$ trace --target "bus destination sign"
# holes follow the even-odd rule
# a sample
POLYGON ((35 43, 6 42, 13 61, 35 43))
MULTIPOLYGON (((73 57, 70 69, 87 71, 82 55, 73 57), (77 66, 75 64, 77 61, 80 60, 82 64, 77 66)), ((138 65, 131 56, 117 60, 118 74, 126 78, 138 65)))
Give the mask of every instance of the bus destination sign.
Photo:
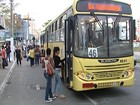
POLYGON ((121 8, 121 6, 120 5, 108 4, 103 4, 105 3, 101 4, 102 3, 99 4, 95 3, 97 4, 93 3, 88 3, 88 9, 90 10, 94 10, 105 11, 109 11, 118 12, 122 11, 121 8))
POLYGON ((98 12, 113 13, 117 13, 128 14, 132 14, 132 11, 130 5, 125 3, 115 1, 101 0, 81 0, 77 2, 76 9, 78 12, 98 12))

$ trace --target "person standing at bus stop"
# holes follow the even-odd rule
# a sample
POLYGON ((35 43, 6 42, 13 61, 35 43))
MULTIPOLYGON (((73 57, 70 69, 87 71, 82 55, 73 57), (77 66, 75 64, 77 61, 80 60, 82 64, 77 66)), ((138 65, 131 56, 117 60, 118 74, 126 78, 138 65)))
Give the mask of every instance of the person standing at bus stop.
POLYGON ((29 51, 30 62, 30 66, 33 67, 34 65, 34 59, 35 57, 34 48, 33 45, 29 51))
POLYGON ((16 46, 15 55, 18 67, 19 65, 19 63, 21 67, 22 54, 22 51, 19 47, 18 45, 16 46))
POLYGON ((60 69, 62 66, 62 62, 61 64, 62 60, 61 61, 59 56, 60 50, 60 48, 58 47, 54 47, 54 52, 53 50, 54 56, 53 56, 55 68, 55 78, 54 91, 54 96, 59 96, 59 98, 65 98, 65 95, 63 95, 62 90, 61 82, 60 73, 60 69), (56 93, 56 90, 58 90, 58 93, 56 93))
POLYGON ((11 49, 9 44, 7 44, 6 47, 6 56, 7 54, 6 60, 8 61, 9 59, 9 63, 10 61, 11 63, 10 58, 11 49))
POLYGON ((40 55, 40 50, 39 45, 36 45, 34 52, 35 54, 35 62, 36 66, 39 65, 40 61, 39 63, 40 55))
POLYGON ((47 71, 48 71, 47 68, 48 70, 48 65, 46 64, 50 63, 52 66, 53 68, 54 66, 53 58, 49 56, 51 55, 51 49, 49 48, 45 51, 47 52, 47 56, 45 58, 43 62, 45 63, 44 77, 46 78, 47 82, 45 96, 45 102, 52 102, 53 99, 57 99, 55 98, 57 97, 53 96, 52 91, 52 79, 53 75, 49 75, 47 71), (49 97, 50 97, 50 98, 49 99, 49 97))
MULTIPOLYGON (((2 46, 2 52, 1 50, 2 56, 2 66, 4 70, 5 68, 6 57, 6 53, 5 48, 6 47, 2 46)), ((7 61, 7 63, 8 63, 8 62, 7 61)))

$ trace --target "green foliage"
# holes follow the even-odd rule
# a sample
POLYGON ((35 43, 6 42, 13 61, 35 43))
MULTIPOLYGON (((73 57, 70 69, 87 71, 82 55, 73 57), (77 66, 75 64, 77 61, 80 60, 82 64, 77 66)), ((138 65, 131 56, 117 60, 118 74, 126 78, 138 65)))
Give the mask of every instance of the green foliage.
POLYGON ((0 12, 4 15, 6 19, 9 19, 10 17, 10 7, 5 3, 1 3, 0 8, 0 12))
POLYGON ((52 20, 49 20, 42 25, 44 27, 52 20))
MULTIPOLYGON (((9 5, 5 3, 1 3, 0 7, 0 11, 3 15, 5 18, 5 24, 9 29, 10 27, 11 22, 10 18, 11 14, 10 13, 10 5, 9 5)), ((15 24, 14 22, 14 31, 19 30, 17 29, 21 28, 21 24, 17 23, 15 24)), ((18 3, 17 3, 13 5, 13 9, 14 9, 20 4, 18 3)), ((3 1, 4 1, 5 0, 3 0, 3 1)))

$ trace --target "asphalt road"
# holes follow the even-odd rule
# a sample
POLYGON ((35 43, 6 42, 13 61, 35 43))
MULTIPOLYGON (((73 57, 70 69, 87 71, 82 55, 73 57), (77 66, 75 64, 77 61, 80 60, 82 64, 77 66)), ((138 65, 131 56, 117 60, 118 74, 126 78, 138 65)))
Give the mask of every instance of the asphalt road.
POLYGON ((57 99, 50 103, 45 103, 44 99, 45 91, 45 87, 46 81, 44 77, 43 76, 43 68, 42 70, 41 66, 36 66, 31 68, 29 65, 29 62, 26 62, 24 59, 23 66, 19 67, 16 66, 12 73, 12 74, 7 84, 7 86, 1 97, 0 101, 0 105, 78 105, 76 104, 81 105, 139 105, 140 101, 140 95, 139 91, 140 83, 140 65, 138 64, 136 65, 135 70, 135 85, 131 87, 123 87, 107 89, 102 89, 89 91, 81 92, 76 92, 72 90, 67 89, 64 85, 62 88, 63 88, 63 91, 66 96, 66 98, 65 99, 61 99, 57 98, 57 99))

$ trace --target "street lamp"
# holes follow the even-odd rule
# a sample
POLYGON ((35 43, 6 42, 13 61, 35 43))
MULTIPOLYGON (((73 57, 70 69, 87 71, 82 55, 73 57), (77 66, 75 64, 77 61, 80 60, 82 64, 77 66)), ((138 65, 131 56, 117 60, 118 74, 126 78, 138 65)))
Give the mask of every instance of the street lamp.
POLYGON ((26 38, 27 44, 28 46, 29 36, 29 28, 30 26, 29 21, 31 20, 29 16, 29 12, 27 16, 26 14, 23 19, 24 20, 26 20, 27 24, 27 29, 26 38))
POLYGON ((14 47, 13 34, 13 0, 10 0, 10 24, 11 22, 10 27, 10 32, 11 38, 10 42, 11 52, 11 61, 14 61, 14 47))

